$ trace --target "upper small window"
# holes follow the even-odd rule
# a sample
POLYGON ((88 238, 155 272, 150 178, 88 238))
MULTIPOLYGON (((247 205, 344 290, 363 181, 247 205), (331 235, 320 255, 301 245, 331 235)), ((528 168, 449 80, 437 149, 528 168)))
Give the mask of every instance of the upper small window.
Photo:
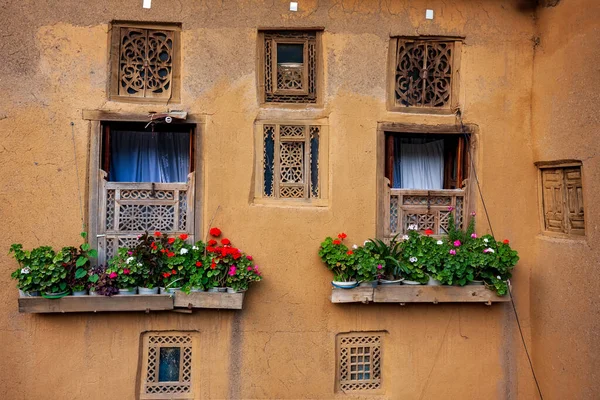
POLYGON ((542 191, 541 195, 544 221, 544 231, 581 236, 585 235, 585 228, 581 165, 577 162, 558 165, 538 165, 541 171, 542 191))
POLYGON ((317 103, 317 78, 319 66, 318 48, 317 43, 320 32, 312 30, 300 31, 291 31, 262 31, 258 39, 264 42, 259 60, 261 65, 259 69, 262 73, 261 100, 266 103, 317 103))
POLYGON ((432 112, 451 113, 458 104, 458 73, 460 57, 461 42, 454 39, 416 39, 395 38, 391 39, 390 55, 390 71, 389 108, 394 111, 432 112))
POLYGON ((110 97, 114 100, 131 100, 159 102, 170 102, 179 101, 179 26, 153 26, 132 24, 113 24, 112 31, 111 70, 111 84, 110 97))

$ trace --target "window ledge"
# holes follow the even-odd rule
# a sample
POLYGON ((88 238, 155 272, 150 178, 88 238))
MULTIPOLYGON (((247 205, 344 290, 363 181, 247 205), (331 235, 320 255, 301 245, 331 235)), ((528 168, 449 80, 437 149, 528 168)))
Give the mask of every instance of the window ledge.
POLYGON ((369 286, 350 289, 346 289, 332 288, 331 303, 398 303, 401 305, 408 303, 483 303, 490 305, 494 302, 507 302, 511 300, 510 294, 501 297, 496 294, 482 285, 452 286, 402 285, 382 285, 374 288, 369 286))

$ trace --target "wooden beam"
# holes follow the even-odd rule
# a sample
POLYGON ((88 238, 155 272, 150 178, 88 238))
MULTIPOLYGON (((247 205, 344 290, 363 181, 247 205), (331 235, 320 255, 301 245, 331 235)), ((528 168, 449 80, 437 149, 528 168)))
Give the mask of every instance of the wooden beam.
POLYGON ((132 296, 116 295, 111 297, 105 296, 68 296, 58 299, 48 299, 41 297, 27 297, 18 299, 20 313, 58 313, 81 312, 132 311, 143 311, 147 312, 151 311, 168 310, 173 310, 173 298, 169 295, 136 295, 132 296))
POLYGON ((230 293, 208 292, 194 292, 187 294, 177 290, 174 297, 174 307, 181 307, 190 309, 195 308, 229 309, 242 309, 244 296, 244 293, 230 293))
POLYGON ((373 301, 373 294, 374 290, 372 286, 364 287, 359 287, 351 289, 332 288, 331 303, 368 303, 373 301))

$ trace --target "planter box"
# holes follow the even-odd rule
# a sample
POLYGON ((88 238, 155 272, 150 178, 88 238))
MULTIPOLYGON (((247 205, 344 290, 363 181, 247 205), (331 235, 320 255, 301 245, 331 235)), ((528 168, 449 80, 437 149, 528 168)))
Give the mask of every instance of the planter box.
POLYGON ((497 295, 492 291, 487 289, 483 286, 471 285, 461 287, 459 286, 438 286, 416 285, 381 285, 374 288, 368 288, 342 289, 332 288, 331 303, 355 303, 359 302, 364 303, 372 302, 377 303, 398 303, 402 305, 409 303, 484 303, 488 305, 494 302, 507 302, 511 300, 510 294, 501 297, 497 295))
POLYGON ((153 311, 171 310, 174 308, 173 303, 173 299, 168 295, 136 295, 130 296, 116 295, 111 297, 101 296, 68 296, 58 299, 48 299, 41 297, 22 297, 18 299, 19 308, 19 312, 24 313, 56 313, 79 312, 98 312, 131 311, 142 311, 146 312, 153 311))
POLYGON ((229 293, 207 292, 194 292, 187 294, 177 290, 174 296, 174 306, 191 309, 194 308, 230 309, 242 309, 244 296, 244 293, 229 293))

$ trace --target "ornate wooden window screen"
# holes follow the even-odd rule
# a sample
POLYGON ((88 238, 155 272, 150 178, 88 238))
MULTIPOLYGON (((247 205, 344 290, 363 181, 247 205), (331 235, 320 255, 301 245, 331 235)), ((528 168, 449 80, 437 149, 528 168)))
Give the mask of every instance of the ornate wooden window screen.
POLYGON ((547 168, 541 168, 542 186, 542 198, 544 222, 545 231, 584 236, 585 234, 585 228, 581 166, 571 166, 569 167, 547 168))
POLYGON ((460 42, 456 40, 440 40, 434 39, 412 40, 399 38, 395 40, 395 51, 393 65, 393 84, 391 88, 392 100, 392 109, 401 110, 409 107, 437 109, 445 109, 449 112, 457 105, 458 67, 458 61, 460 57, 460 42))
POLYGON ((353 391, 377 390, 381 388, 382 336, 370 334, 343 334, 337 336, 338 358, 337 368, 338 374, 338 387, 341 392, 353 391))
POLYGON ((319 165, 321 126, 317 125, 296 125, 264 124, 263 129, 262 146, 263 150, 262 169, 262 198, 269 198, 306 199, 313 198, 321 197, 319 165))
POLYGON ((386 183, 386 192, 384 199, 386 215, 385 220, 384 234, 387 239, 398 234, 407 234, 409 226, 414 225, 420 231, 429 229, 433 230, 435 236, 440 236, 448 233, 448 216, 453 214, 457 228, 463 229, 466 219, 466 191, 462 189, 429 190, 395 189, 391 188, 386 183))
POLYGON ((190 334, 169 332, 164 334, 160 333, 147 334, 144 338, 143 352, 141 399, 189 399, 194 398, 193 393, 192 373, 193 339, 190 334))
POLYGON ((317 31, 264 31, 264 59, 262 60, 264 80, 264 101, 268 103, 316 103, 317 97, 317 71, 318 67, 317 50, 317 31), (302 62, 277 62, 280 58, 278 49, 283 46, 302 46, 302 62))
POLYGON ((178 61, 179 32, 175 30, 163 29, 147 29, 143 27, 113 25, 113 48, 112 53, 113 63, 111 96, 118 98, 151 99, 163 101, 178 100, 178 61))
POLYGON ((189 173, 187 183, 152 183, 108 182, 106 172, 100 169, 99 174, 100 189, 99 187, 100 199, 99 214, 100 218, 98 239, 99 263, 104 263, 115 255, 118 248, 131 246, 137 242, 138 235, 148 232, 160 231, 172 235, 187 233, 194 242, 194 173, 189 173))

